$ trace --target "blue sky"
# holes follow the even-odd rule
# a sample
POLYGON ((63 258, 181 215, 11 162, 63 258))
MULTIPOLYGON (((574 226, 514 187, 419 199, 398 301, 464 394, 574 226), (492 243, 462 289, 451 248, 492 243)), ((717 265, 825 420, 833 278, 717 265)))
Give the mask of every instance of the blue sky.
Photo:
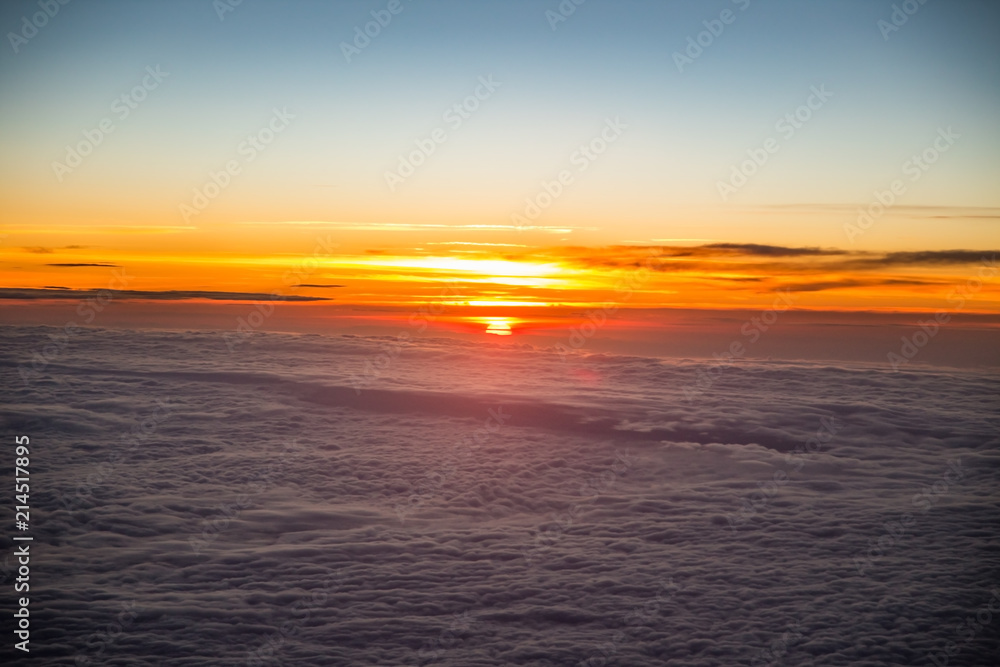
MULTIPOLYGON (((140 82, 146 66, 159 66, 170 74, 59 192, 68 200, 109 195, 126 184, 158 208, 173 207, 211 171, 233 157, 242 138, 264 126, 275 107, 288 109, 297 118, 239 184, 256 209, 272 216, 355 219, 360 217, 500 221, 562 168, 579 145, 597 135, 606 119, 619 117, 630 129, 589 171, 574 194, 547 213, 555 223, 576 220, 599 226, 610 218, 625 219, 638 237, 656 233, 650 228, 679 211, 724 209, 716 184, 775 132, 775 121, 804 103, 812 86, 824 85, 834 95, 731 201, 739 206, 861 204, 895 178, 907 157, 931 144, 939 127, 952 126, 963 138, 907 196, 907 205, 997 206, 1000 99, 1000 7, 990 2, 930 0, 885 40, 876 22, 892 18, 893 2, 853 0, 838 2, 618 2, 587 0, 553 30, 545 11, 558 11, 559 2, 448 2, 401 0, 402 11, 348 64, 340 46, 389 2, 272 2, 245 0, 220 18, 211 0, 173 2, 69 2, 15 54, 8 37, 0 54, 2 134, 6 151, 0 169, 11 187, 43 196, 53 184, 51 164, 86 130, 108 115, 110 102, 140 82), (397 193, 388 191, 383 174, 442 122, 442 112, 474 91, 479 77, 492 75, 502 85, 397 193), (735 18, 681 73, 672 58, 727 9, 735 18)), ((20 30, 22 17, 40 11, 35 2, 6 2, 0 12, 4 34, 20 30)), ((219 208, 214 215, 247 217, 247 208, 219 208)), ((141 216, 138 202, 126 211, 141 216)))

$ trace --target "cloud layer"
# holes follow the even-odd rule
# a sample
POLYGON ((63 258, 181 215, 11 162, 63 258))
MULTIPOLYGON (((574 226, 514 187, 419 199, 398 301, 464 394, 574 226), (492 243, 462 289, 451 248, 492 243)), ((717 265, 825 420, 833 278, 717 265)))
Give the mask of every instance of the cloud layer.
POLYGON ((220 334, 84 330, 26 380, 19 375, 55 328, 3 327, 0 351, 7 433, 30 435, 38 587, 32 586, 32 658, 53 663, 159 665, 279 664, 312 665, 852 665, 925 664, 950 641, 960 643, 951 665, 993 665, 1000 614, 969 636, 957 626, 989 602, 999 574, 997 378, 987 373, 931 370, 893 373, 881 369, 798 363, 741 363, 720 370, 710 364, 602 354, 561 359, 553 351, 512 344, 475 345, 453 340, 414 341, 390 356, 391 338, 257 334, 232 354, 220 334), (905 512, 913 517, 901 535, 894 525, 905 512))

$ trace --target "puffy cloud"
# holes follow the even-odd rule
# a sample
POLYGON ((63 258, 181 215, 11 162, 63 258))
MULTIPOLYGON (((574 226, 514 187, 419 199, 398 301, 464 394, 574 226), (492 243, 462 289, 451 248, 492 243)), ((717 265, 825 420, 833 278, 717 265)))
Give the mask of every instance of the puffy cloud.
MULTIPOLYGON (((31 436, 33 531, 39 550, 32 649, 52 661, 84 656, 95 664, 528 665, 627 664, 631 665, 922 664, 949 642, 963 641, 957 625, 989 601, 996 571, 1000 445, 992 410, 999 386, 991 373, 926 369, 893 373, 880 368, 794 362, 746 362, 719 369, 707 363, 604 354, 562 360, 549 349, 437 339, 411 342, 358 394, 351 383, 384 350, 385 338, 262 334, 230 356, 220 333, 85 330, 27 386, 15 374, 54 328, 3 327, 0 365, 9 375, 0 412, 10 432, 31 436), (917 517, 904 537, 882 545, 864 576, 853 563, 905 511, 917 517), (767 498, 736 528, 727 521, 754 492, 767 498), (839 427, 821 446, 797 452, 831 418, 839 427), (961 482, 935 488, 956 459, 966 473, 961 482), (707 372, 713 374, 710 390, 685 398, 707 372), (780 470, 788 482, 768 487, 780 470), (934 499, 926 512, 914 497, 934 499)), ((962 645, 950 664, 989 665, 996 655, 993 624, 962 645)))

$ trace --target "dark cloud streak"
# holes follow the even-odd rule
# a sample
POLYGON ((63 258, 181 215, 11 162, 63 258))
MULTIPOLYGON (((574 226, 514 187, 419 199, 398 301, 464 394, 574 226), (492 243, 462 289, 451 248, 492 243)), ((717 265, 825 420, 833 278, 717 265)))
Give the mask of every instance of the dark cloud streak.
MULTIPOLYGON (((119 290, 113 292, 114 298, 122 300, 141 300, 174 301, 197 300, 201 299, 223 301, 329 301, 330 299, 322 297, 288 295, 276 297, 272 294, 262 293, 207 291, 183 291, 177 290, 161 291, 119 290)), ((14 288, 0 288, 0 299, 23 300, 68 299, 84 299, 98 296, 107 290, 52 289, 14 288)))

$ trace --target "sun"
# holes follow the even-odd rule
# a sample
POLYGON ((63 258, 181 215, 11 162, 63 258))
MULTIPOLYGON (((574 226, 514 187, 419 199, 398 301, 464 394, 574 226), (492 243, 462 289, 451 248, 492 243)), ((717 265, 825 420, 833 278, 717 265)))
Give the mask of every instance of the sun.
POLYGON ((501 336, 510 336, 512 333, 509 319, 501 317, 491 317, 489 318, 484 318, 489 322, 485 333, 501 336))

